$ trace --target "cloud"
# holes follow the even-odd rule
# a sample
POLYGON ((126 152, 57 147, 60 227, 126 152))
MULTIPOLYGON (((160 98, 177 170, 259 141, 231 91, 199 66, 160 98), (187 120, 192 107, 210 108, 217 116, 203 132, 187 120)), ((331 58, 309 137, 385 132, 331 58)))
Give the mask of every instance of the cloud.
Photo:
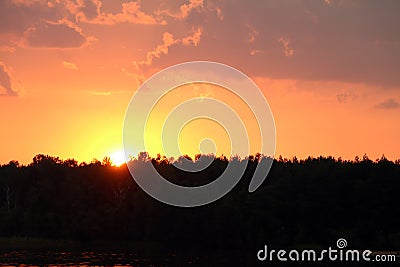
POLYGON ((193 34, 190 36, 189 36, 182 38, 182 41, 183 45, 187 46, 192 45, 197 46, 201 40, 202 30, 203 29, 199 28, 195 31, 196 30, 193 30, 193 34))
POLYGON ((11 0, 10 2, 15 5, 18 6, 30 6, 40 3, 46 2, 48 1, 40 0, 11 0))
POLYGON ((156 17, 152 15, 144 13, 141 9, 140 3, 133 1, 122 3, 121 11, 118 13, 111 13, 103 12, 101 8, 103 3, 100 1, 88 1, 83 5, 76 9, 76 17, 79 21, 93 24, 106 25, 111 25, 119 23, 146 24, 154 25, 158 24, 162 25, 166 25, 166 21, 160 17, 156 17))
POLYGON ((173 35, 174 34, 172 34, 168 32, 164 32, 163 37, 163 44, 159 45, 153 50, 147 53, 147 59, 144 61, 139 62, 138 65, 151 65, 153 61, 154 58, 159 58, 163 55, 167 55, 169 50, 169 46, 175 45, 181 43, 186 46, 191 46, 189 45, 197 46, 200 42, 202 34, 202 32, 201 28, 196 29, 198 30, 192 30, 192 35, 187 36, 180 39, 179 38, 175 39, 173 35))
POLYGON ((95 96, 109 96, 125 94, 129 94, 132 92, 129 90, 120 90, 118 91, 88 91, 89 94, 95 96))
POLYGON ((221 8, 220 7, 216 7, 215 9, 218 17, 221 21, 224 19, 223 13, 221 8))
POLYGON ((46 6, 42 6, 40 2, 36 1, 15 1, 10 3, 9 0, 0 1, 0 38, 3 37, 12 38, 16 36, 21 35, 25 30, 41 20, 51 20, 56 19, 59 14, 56 12, 52 13, 48 12, 48 8, 46 6), (3 35, 7 34, 7 36, 3 35))
POLYGON ((253 27, 249 25, 248 26, 249 30, 248 37, 248 42, 250 43, 254 43, 259 34, 259 32, 253 27))
POLYGON ((351 91, 347 90, 348 91, 343 91, 340 93, 336 95, 337 101, 342 104, 345 104, 352 100, 355 100, 358 96, 357 94, 351 91))
POLYGON ((294 55, 294 51, 291 47, 289 38, 281 37, 277 40, 282 44, 283 48, 283 51, 286 57, 290 57, 294 55))
POLYGON ((154 50, 148 52, 146 58, 146 60, 137 62, 135 62, 135 65, 139 66, 144 65, 151 65, 153 61, 154 58, 159 58, 164 54, 168 54, 169 48, 171 46, 178 43, 179 41, 178 39, 174 39, 174 35, 168 32, 164 32, 163 35, 163 42, 162 44, 157 46, 154 50))
POLYGON ((78 48, 88 44, 93 40, 93 38, 85 36, 80 28, 65 20, 64 21, 52 22, 49 21, 37 24, 36 26, 30 28, 24 33, 24 37, 23 46, 38 48, 78 48))
POLYGON ((83 18, 86 20, 91 20, 96 18, 101 12, 102 2, 99 0, 88 0, 86 1, 82 1, 75 11, 79 13, 79 15, 83 15, 83 18))
POLYGON ((189 2, 188 4, 184 4, 180 6, 180 14, 175 18, 182 19, 183 19, 187 17, 191 11, 196 9, 200 9, 204 7, 203 0, 189 0, 189 2))
POLYGON ((12 82, 12 80, 11 69, 8 67, 2 62, 0 62, 0 96, 17 96, 17 92, 13 89, 12 82))
POLYGON ((384 101, 376 105, 375 107, 379 109, 387 109, 391 110, 392 109, 396 109, 400 108, 400 103, 394 99, 393 98, 389 98, 384 101))
POLYGON ((198 46, 200 42, 202 34, 202 28, 197 28, 196 30, 192 29, 192 34, 181 38, 175 38, 173 34, 169 32, 163 32, 163 43, 157 46, 146 54, 146 60, 138 61, 134 61, 133 64, 136 70, 136 74, 131 73, 124 68, 122 70, 126 75, 131 76, 133 75, 137 83, 140 84, 145 80, 145 78, 142 72, 144 67, 152 66, 154 59, 159 59, 164 55, 168 55, 170 47, 176 45, 181 44, 184 46, 198 46))
MULTIPOLYGON (((137 84, 142 84, 145 79, 144 75, 140 71, 143 67, 150 66, 155 58, 159 58, 163 55, 168 54, 169 48, 171 46, 178 43, 179 41, 178 39, 174 39, 174 35, 168 32, 164 32, 163 35, 163 43, 159 45, 154 49, 148 52, 147 51, 146 60, 140 61, 134 61, 133 64, 137 72, 134 76, 135 80, 136 80, 137 84)), ((127 74, 131 74, 125 69, 123 69, 123 72, 127 74)))
MULTIPOLYGON (((400 25, 400 17, 398 13, 400 1, 384 1, 379 4, 373 1, 331 1, 331 6, 323 1, 277 1, 237 0, 233 6, 229 0, 218 0, 218 7, 223 14, 223 21, 219 19, 215 10, 217 4, 206 1, 200 13, 194 8, 186 17, 184 23, 178 19, 168 20, 169 26, 174 27, 174 31, 167 29, 176 36, 180 36, 178 31, 183 31, 187 26, 196 28, 201 27, 203 33, 201 43, 194 52, 183 49, 174 49, 171 55, 158 62, 164 67, 183 61, 206 58, 209 60, 223 62, 232 66, 245 70, 248 75, 282 79, 333 81, 368 84, 396 88, 400 87, 400 76, 397 72, 400 68, 400 37, 397 25, 400 25), (254 35, 248 25, 259 33, 254 35)), ((180 10, 168 10, 173 14, 180 14, 180 10)))
POLYGON ((173 0, 136 1, 130 0, 119 1, 105 0, 72 0, 34 1, 14 0, 14 4, 10 4, 10 0, 0 1, 0 47, 15 48, 18 40, 24 35, 25 47, 45 47, 49 48, 82 47, 94 40, 87 32, 98 34, 104 44, 131 45, 132 51, 150 51, 142 57, 143 67, 158 58, 157 67, 163 67, 183 61, 204 59, 222 62, 244 70, 248 75, 278 79, 333 81, 378 85, 384 88, 400 88, 400 59, 400 37, 399 33, 400 17, 398 13, 400 1, 341 1, 337 0, 323 1, 286 1, 235 0, 233 5, 231 0, 182 0, 178 2, 173 0), (166 46, 156 47, 155 40, 166 32, 172 34, 174 39, 179 41, 166 47, 181 45, 180 49, 170 49, 168 57, 163 57, 166 46), (72 22, 53 25, 60 20, 72 22))
POLYGON ((171 46, 181 43, 185 46, 191 46, 189 45, 198 46, 201 39, 202 31, 199 27, 197 30, 192 30, 192 34, 188 36, 184 37, 180 39, 178 38, 174 38, 174 35, 168 32, 163 32, 163 43, 159 45, 154 49, 148 52, 147 53, 146 60, 142 61, 135 61, 134 64, 137 68, 144 65, 150 66, 155 58, 159 58, 163 55, 167 55, 171 46))
POLYGON ((0 52, 14 53, 16 49, 15 47, 7 45, 3 45, 1 46, 0 47, 0 52))
POLYGON ((4 1, 0 1, 0 45, 15 48, 19 46, 26 48, 27 47, 66 48, 80 47, 93 41, 93 37, 87 36, 83 33, 82 29, 74 23, 75 17, 71 12, 74 10, 72 3, 82 3, 87 1, 77 0, 49 1, 39 0, 35 1, 21 0, 8 0, 4 1))
POLYGON ((110 91, 89 91, 89 94, 96 96, 111 96, 112 94, 112 92, 110 91))
MULTIPOLYGON (((177 12, 172 12, 169 10, 164 10, 157 13, 161 14, 165 14, 169 16, 178 20, 183 20, 187 18, 193 11, 198 10, 198 11, 203 9, 204 8, 204 4, 203 0, 189 0, 188 4, 183 4, 179 6, 179 11, 177 12)), ((217 14, 222 17, 222 11, 217 9, 216 10, 217 14)))
POLYGON ((79 69, 76 64, 70 62, 64 61, 62 61, 63 66, 66 68, 73 70, 77 70, 79 69))
POLYGON ((250 55, 253 56, 258 55, 256 54, 262 53, 262 51, 257 49, 254 49, 250 51, 250 55))

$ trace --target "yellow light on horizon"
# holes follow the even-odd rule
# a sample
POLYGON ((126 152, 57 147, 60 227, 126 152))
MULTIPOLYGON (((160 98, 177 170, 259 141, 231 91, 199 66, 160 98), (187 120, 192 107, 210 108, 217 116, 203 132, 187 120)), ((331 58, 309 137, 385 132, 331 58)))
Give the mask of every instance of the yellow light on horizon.
POLYGON ((118 167, 126 163, 125 155, 123 151, 118 151, 116 152, 115 152, 110 155, 110 159, 113 165, 118 167))

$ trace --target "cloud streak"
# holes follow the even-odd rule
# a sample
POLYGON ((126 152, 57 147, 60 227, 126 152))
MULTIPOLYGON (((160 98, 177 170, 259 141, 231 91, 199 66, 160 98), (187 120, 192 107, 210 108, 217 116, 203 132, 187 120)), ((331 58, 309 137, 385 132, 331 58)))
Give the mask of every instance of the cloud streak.
POLYGON ((66 61, 62 61, 63 66, 68 69, 74 70, 78 70, 79 69, 76 64, 75 64, 71 62, 66 61))
POLYGON ((343 104, 345 104, 356 99, 359 96, 356 93, 348 90, 344 91, 342 91, 342 92, 336 95, 336 100, 337 98, 338 103, 343 104))
POLYGON ((123 68, 122 71, 127 75, 131 77, 133 76, 139 85, 145 80, 145 76, 143 73, 143 69, 152 65, 154 60, 160 58, 164 55, 168 55, 170 47, 176 45, 180 44, 184 46, 198 46, 201 40, 202 34, 202 29, 200 28, 192 29, 192 34, 181 38, 175 38, 173 34, 169 32, 163 32, 163 43, 157 46, 146 54, 146 60, 138 61, 134 61, 133 64, 136 70, 135 75, 129 72, 123 68))
POLYGON ((379 109, 384 109, 388 110, 399 109, 400 107, 400 103, 394 99, 392 98, 388 98, 382 102, 378 103, 375 107, 379 109))
POLYGON ((7 67, 5 63, 1 62, 0 63, 0 96, 16 96, 18 95, 16 91, 13 89, 12 82, 11 69, 8 67, 7 67))
POLYGON ((178 39, 174 39, 174 35, 168 32, 164 32, 163 35, 163 43, 159 45, 153 50, 148 52, 146 58, 146 60, 142 61, 135 62, 134 65, 138 68, 141 66, 146 65, 150 65, 154 62, 152 61, 156 58, 160 58, 163 55, 169 54, 168 53, 170 45, 171 46, 180 42, 180 40, 178 39))

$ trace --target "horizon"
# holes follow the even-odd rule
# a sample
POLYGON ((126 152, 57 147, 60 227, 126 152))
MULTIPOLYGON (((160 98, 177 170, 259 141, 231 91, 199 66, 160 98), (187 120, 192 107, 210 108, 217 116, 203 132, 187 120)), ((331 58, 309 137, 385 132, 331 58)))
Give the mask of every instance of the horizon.
MULTIPOLYGON (((141 160, 140 154, 145 153, 149 159, 159 161, 166 161, 171 164, 178 161, 182 158, 188 159, 195 163, 198 159, 199 156, 213 157, 215 159, 222 159, 230 161, 234 159, 243 160, 251 160, 257 157, 264 158, 271 158, 270 156, 258 153, 248 155, 243 157, 238 155, 226 156, 227 155, 202 154, 190 155, 184 154, 177 157, 167 157, 164 155, 159 154, 155 156, 150 156, 147 152, 143 151, 136 156, 130 156, 128 162, 124 157, 123 161, 118 157, 113 160, 113 156, 105 156, 102 158, 94 158, 89 161, 79 161, 73 158, 61 158, 57 156, 45 154, 36 154, 29 163, 23 163, 16 159, 11 160, 8 162, 0 162, 0 167, 18 163, 18 166, 23 167, 31 165, 36 157, 41 156, 62 162, 67 162, 72 160, 77 162, 78 166, 82 164, 87 165, 95 163, 100 163, 103 165, 110 165, 114 167, 120 167, 127 164, 132 161, 141 160)), ((326 159, 333 160, 336 162, 344 162, 359 163, 365 161, 370 161, 373 163, 378 163, 379 161, 386 160, 395 164, 400 164, 400 158, 394 159, 387 158, 384 154, 377 158, 372 158, 365 154, 363 156, 356 155, 353 159, 337 157, 330 155, 309 156, 301 158, 295 156, 288 158, 280 155, 272 157, 274 161, 283 162, 300 162, 310 160, 315 160, 326 159)))

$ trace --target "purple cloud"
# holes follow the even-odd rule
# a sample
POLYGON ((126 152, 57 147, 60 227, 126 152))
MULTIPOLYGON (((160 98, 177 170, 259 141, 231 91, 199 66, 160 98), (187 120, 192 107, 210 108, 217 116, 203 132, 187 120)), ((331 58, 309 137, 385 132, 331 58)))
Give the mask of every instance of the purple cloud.
POLYGON ((396 109, 400 108, 400 103, 395 100, 396 99, 390 98, 376 105, 375 107, 381 109, 390 109, 388 110, 396 109))
POLYGON ((17 92, 12 88, 12 80, 10 72, 6 65, 4 63, 0 62, 0 96, 17 96, 17 92))

